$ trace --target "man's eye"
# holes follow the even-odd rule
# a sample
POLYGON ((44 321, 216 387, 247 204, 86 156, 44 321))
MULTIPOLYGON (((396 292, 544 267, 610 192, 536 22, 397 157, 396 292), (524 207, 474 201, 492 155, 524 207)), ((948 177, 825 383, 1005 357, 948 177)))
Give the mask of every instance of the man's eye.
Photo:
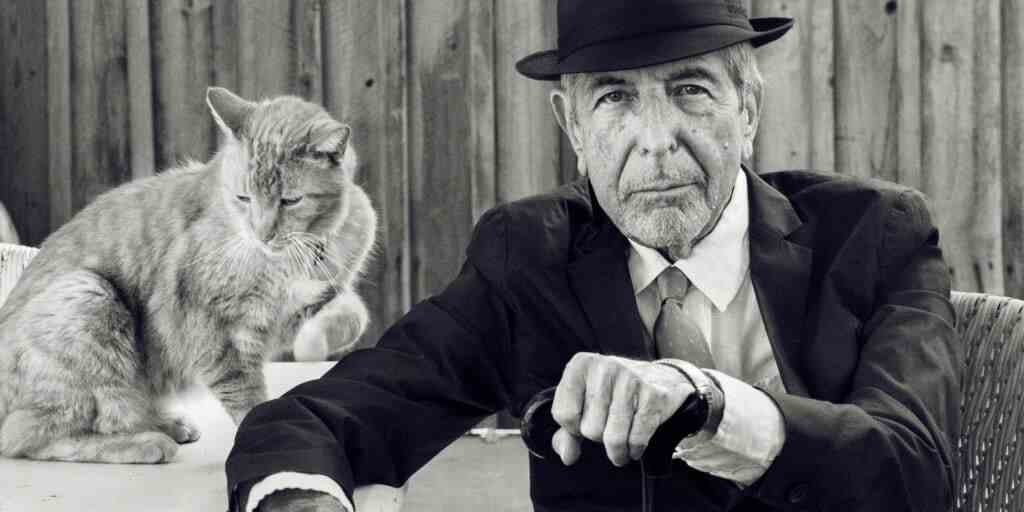
POLYGON ((303 196, 298 196, 291 198, 281 198, 281 204, 284 206, 292 206, 298 204, 303 198, 303 196))
POLYGON ((604 95, 598 100, 598 104, 607 103, 619 103, 627 100, 628 98, 627 94, 622 91, 613 91, 604 95))
POLYGON ((673 92, 675 96, 684 96, 705 95, 709 94, 708 90, 703 87, 697 85, 691 84, 687 84, 676 87, 673 92))
POLYGON ((236 197, 238 201, 239 201, 243 203, 249 203, 251 199, 250 198, 249 196, 239 195, 236 196, 236 197))

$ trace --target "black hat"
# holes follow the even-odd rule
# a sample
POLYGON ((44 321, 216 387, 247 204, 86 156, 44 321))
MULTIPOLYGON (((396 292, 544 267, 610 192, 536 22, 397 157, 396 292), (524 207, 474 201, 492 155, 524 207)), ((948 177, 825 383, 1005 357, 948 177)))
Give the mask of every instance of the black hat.
POLYGON ((622 70, 653 65, 702 54, 747 40, 755 47, 768 43, 780 37, 793 26, 794 20, 790 18, 749 18, 740 0, 559 0, 557 8, 558 48, 531 54, 517 62, 516 69, 527 77, 540 80, 557 80, 564 73, 622 70))

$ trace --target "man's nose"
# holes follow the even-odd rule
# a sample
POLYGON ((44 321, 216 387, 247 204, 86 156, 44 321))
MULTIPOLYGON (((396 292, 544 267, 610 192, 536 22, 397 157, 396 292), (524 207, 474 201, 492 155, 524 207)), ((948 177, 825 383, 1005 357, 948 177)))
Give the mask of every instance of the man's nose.
POLYGON ((674 153, 678 148, 677 128, 670 118, 668 107, 660 104, 651 104, 642 109, 640 117, 640 128, 638 136, 638 144, 641 155, 657 158, 667 154, 674 153))

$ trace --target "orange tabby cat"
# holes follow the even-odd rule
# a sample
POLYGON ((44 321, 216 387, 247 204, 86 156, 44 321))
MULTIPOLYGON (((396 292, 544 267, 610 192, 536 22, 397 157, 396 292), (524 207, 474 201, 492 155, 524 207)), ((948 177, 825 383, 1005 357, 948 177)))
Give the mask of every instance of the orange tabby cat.
POLYGON ((188 165, 121 186, 102 195, 47 239, 0 310, 0 455, 38 459, 124 463, 154 463, 172 460, 178 444, 198 440, 199 432, 187 418, 173 415, 160 405, 177 391, 195 384, 206 384, 237 423, 254 406, 265 399, 262 364, 268 355, 293 346, 297 358, 324 356, 329 348, 349 347, 365 330, 369 315, 353 284, 365 265, 375 236, 376 216, 364 191, 352 182, 355 153, 348 146, 350 130, 318 106, 294 97, 281 97, 258 103, 247 102, 221 87, 207 91, 207 103, 225 139, 217 154, 208 163, 188 165))

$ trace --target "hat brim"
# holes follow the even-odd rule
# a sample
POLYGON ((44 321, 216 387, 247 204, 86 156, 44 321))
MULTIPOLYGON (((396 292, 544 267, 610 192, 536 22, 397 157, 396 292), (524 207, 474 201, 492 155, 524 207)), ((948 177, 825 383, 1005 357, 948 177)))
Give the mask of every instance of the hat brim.
POLYGON ((516 69, 526 77, 538 80, 558 80, 563 73, 573 73, 624 70, 659 64, 706 53, 746 41, 757 47, 778 39, 794 25, 793 18, 750 18, 753 31, 732 25, 711 25, 675 31, 654 33, 640 37, 599 43, 578 50, 560 62, 557 50, 540 51, 530 55, 516 62, 516 69))

